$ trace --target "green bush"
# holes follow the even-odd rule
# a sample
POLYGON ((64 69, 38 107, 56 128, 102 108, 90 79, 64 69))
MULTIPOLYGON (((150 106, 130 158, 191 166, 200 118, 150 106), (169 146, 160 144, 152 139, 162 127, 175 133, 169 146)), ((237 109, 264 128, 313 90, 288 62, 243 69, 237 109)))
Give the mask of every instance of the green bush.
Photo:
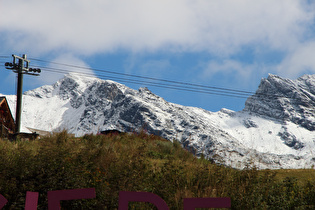
MULTIPOLYGON (((38 209, 47 209, 47 191, 84 188, 96 188, 96 198, 92 199, 68 201, 61 201, 62 209, 118 209, 119 191, 142 191, 154 193, 165 200, 170 209, 183 209, 183 198, 190 197, 231 197, 233 209, 310 209, 315 208, 315 184, 314 179, 310 179, 305 182, 299 182, 296 178, 288 177, 282 179, 276 178, 277 172, 269 170, 260 171, 255 168, 247 168, 243 170, 237 170, 214 164, 202 158, 198 159, 182 148, 178 141, 173 143, 156 136, 143 133, 131 135, 125 134, 102 136, 104 135, 87 135, 81 138, 72 138, 65 131, 34 141, 21 141, 11 142, 4 140, 0 140, 0 193, 9 201, 4 209, 24 209, 26 191, 39 192, 38 209)), ((129 205, 130 209, 155 209, 152 204, 134 202, 129 205)))

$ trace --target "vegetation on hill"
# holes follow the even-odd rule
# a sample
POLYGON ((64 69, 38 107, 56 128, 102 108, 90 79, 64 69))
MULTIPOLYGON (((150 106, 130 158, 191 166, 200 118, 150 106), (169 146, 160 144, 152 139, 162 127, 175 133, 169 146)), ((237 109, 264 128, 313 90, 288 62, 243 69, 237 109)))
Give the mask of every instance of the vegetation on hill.
MULTIPOLYGON (((290 176, 290 172, 281 172, 279 177, 278 171, 266 170, 261 171, 249 167, 243 170, 237 170, 214 164, 203 158, 198 159, 182 148, 180 144, 176 142, 172 143, 159 137, 142 133, 138 134, 94 135, 87 135, 81 138, 70 137, 65 131, 51 136, 32 141, 20 141, 12 142, 5 140, 0 140, 0 193, 9 201, 4 209, 23 209, 26 191, 39 192, 38 209, 47 209, 47 191, 84 188, 96 188, 96 199, 62 201, 61 205, 62 209, 117 209, 119 191, 134 191, 151 192, 161 197, 171 209, 183 209, 183 198, 194 197, 231 197, 232 209, 315 209, 315 176, 308 176, 300 180, 294 176, 290 176)), ((153 204, 132 202, 129 209, 147 209, 154 208, 153 204)), ((306 172, 314 175, 314 170, 306 172)), ((305 172, 301 171, 301 177, 305 172)))

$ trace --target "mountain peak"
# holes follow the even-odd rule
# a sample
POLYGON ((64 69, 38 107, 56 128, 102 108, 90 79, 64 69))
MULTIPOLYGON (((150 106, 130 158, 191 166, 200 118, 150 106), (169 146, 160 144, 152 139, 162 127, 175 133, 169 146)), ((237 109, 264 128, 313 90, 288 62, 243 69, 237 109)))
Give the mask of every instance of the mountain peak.
POLYGON ((315 75, 305 75, 295 80, 285 79, 278 76, 269 74, 268 79, 262 79, 258 89, 255 94, 247 99, 244 110, 260 115, 275 118, 284 121, 291 121, 312 131, 315 130, 315 115, 314 111, 315 107, 315 75))
MULTIPOLYGON (((192 152, 197 156, 203 154, 207 158, 212 159, 217 163, 229 165, 236 168, 242 168, 250 162, 256 161, 256 166, 260 168, 292 168, 307 167, 315 164, 312 152, 314 148, 314 130, 315 126, 314 113, 314 75, 305 75, 295 80, 286 79, 271 74, 266 78, 262 80, 255 95, 249 97, 244 110, 240 112, 223 109, 216 113, 193 107, 187 107, 165 101, 162 97, 156 95, 147 88, 141 88, 134 90, 116 82, 94 78, 88 78, 83 75, 69 74, 52 85, 47 85, 25 93, 23 101, 22 125, 40 130, 55 131, 65 130, 78 136, 114 129, 126 132, 144 129, 149 133, 161 136, 171 141, 176 140, 180 142, 184 148, 192 152)), ((8 97, 8 101, 13 104, 16 97, 8 97)))

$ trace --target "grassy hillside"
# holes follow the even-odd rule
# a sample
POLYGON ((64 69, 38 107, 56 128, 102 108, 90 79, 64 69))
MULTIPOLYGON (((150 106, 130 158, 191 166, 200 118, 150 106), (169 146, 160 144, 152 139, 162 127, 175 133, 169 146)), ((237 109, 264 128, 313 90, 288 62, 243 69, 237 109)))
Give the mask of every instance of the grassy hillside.
POLYGON ((303 184, 310 180, 314 180, 315 178, 315 170, 313 169, 282 169, 280 170, 276 170, 276 179, 281 180, 286 179, 284 178, 289 177, 297 180, 298 184, 303 184))
MULTIPOLYGON (((118 191, 142 191, 155 193, 165 200, 170 209, 182 209, 183 198, 190 197, 231 197, 233 209, 292 209, 297 207, 301 209, 315 209, 315 181, 314 170, 305 171, 301 170, 275 171, 268 170, 260 171, 250 168, 242 170, 237 170, 216 165, 205 159, 197 159, 188 152, 181 148, 180 143, 172 143, 159 137, 142 133, 133 135, 127 134, 104 136, 88 135, 82 138, 71 138, 65 131, 52 136, 29 142, 11 142, 4 140, 0 140, 0 193, 10 201, 4 209, 24 209, 25 191, 32 191, 39 192, 39 200, 38 209, 47 209, 47 191, 54 190, 85 188, 95 188, 97 197, 93 199, 69 201, 62 201, 62 209, 118 209, 118 191)), ((150 209, 153 205, 144 203, 131 203, 129 209, 150 209)))

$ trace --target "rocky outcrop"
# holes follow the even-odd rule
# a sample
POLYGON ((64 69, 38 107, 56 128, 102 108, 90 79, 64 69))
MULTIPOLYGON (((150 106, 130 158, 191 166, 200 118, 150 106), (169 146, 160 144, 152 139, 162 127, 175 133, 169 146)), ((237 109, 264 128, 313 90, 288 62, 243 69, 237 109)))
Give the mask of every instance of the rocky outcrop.
POLYGON ((283 121, 290 121, 303 127, 311 131, 315 131, 315 75, 305 75, 295 80, 285 79, 275 75, 270 74, 267 79, 263 78, 255 95, 249 97, 245 104, 244 112, 246 111, 273 118, 283 121))

